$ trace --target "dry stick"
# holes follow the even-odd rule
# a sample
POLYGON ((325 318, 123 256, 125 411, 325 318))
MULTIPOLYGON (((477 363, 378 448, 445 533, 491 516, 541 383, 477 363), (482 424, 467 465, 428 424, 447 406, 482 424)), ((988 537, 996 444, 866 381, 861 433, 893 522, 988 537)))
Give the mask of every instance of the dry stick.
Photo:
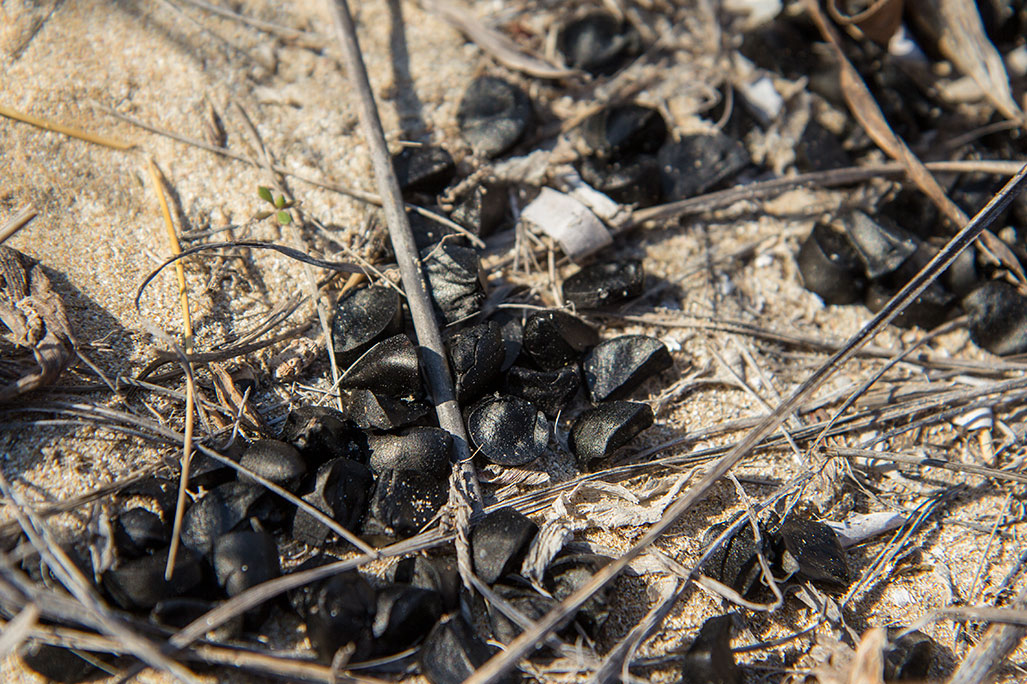
POLYGON ((36 210, 32 206, 28 206, 13 216, 0 227, 0 244, 2 244, 7 240, 13 236, 29 223, 37 214, 36 210))
MULTIPOLYGON (((1023 622, 1019 624, 991 624, 981 641, 973 648, 950 679, 948 684, 979 684, 988 679, 992 671, 998 667, 1019 644, 1027 631, 1023 625, 1027 623, 1023 622)), ((991 609, 998 613, 1017 611, 1022 613, 1027 606, 1027 585, 1019 593, 1007 609, 991 609)))
POLYGON ((965 249, 993 222, 998 213, 1008 205, 1027 179, 1027 165, 1024 165, 996 196, 963 228, 945 246, 941 251, 902 288, 874 318, 850 339, 768 416, 745 436, 730 452, 714 463, 706 476, 694 487, 668 508, 660 522, 656 524, 620 558, 601 569, 592 579, 543 618, 537 621, 536 628, 524 632, 508 646, 507 650, 494 656, 466 680, 465 684, 483 684, 496 681, 534 648, 539 639, 554 628, 564 618, 574 613, 594 593, 620 573, 630 562, 674 524, 680 516, 707 493, 709 489, 764 438, 777 428, 797 406, 825 381, 862 346, 878 333, 911 302, 965 249))
POLYGON ((134 143, 127 143, 111 138, 90 133, 77 128, 57 123, 44 118, 24 113, 0 104, 0 115, 15 120, 35 126, 44 130, 56 132, 89 142, 120 150, 128 150, 134 147, 134 143))
POLYGON ((452 434, 457 463, 453 469, 458 490, 475 513, 480 512, 481 494, 470 452, 466 430, 454 392, 450 368, 422 271, 421 265, 386 142, 359 45, 353 20, 346 0, 335 0, 328 3, 334 19, 337 38, 342 48, 349 77, 357 92, 361 122, 369 149, 386 220, 421 350, 422 359, 432 392, 440 426, 452 434))

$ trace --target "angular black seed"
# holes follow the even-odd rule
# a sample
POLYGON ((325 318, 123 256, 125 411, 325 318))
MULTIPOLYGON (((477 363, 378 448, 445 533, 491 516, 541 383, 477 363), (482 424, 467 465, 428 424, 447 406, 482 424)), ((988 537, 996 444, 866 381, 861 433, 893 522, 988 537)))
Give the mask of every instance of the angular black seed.
POLYGON ((397 563, 393 579, 394 583, 407 583, 413 586, 438 592, 442 600, 444 611, 459 609, 459 596, 462 584, 457 565, 457 559, 453 556, 427 557, 418 555, 406 558, 397 563))
POLYGON ((538 526, 526 516, 510 506, 493 511, 482 518, 472 530, 470 537, 475 574, 484 582, 491 585, 504 575, 518 572, 527 550, 538 531, 538 526))
POLYGON ((627 396, 647 379, 671 367, 673 362, 666 345, 656 338, 639 335, 626 335, 603 341, 587 354, 582 365, 585 380, 591 397, 594 402, 619 399, 627 396))
POLYGON ((796 167, 803 172, 824 171, 853 165, 852 160, 836 136, 821 125, 816 120, 812 119, 808 122, 796 147, 796 167))
POLYGON ((940 281, 944 287, 958 297, 964 297, 978 287, 981 282, 980 274, 977 267, 976 248, 972 245, 955 258, 951 266, 942 273, 940 281))
POLYGON ((504 184, 482 184, 474 187, 467 196, 460 200, 451 213, 451 218, 468 230, 482 238, 490 236, 506 221, 509 210, 509 188, 504 184))
POLYGON ((741 670, 736 663, 730 645, 731 615, 722 615, 707 619, 702 626, 696 638, 684 655, 682 666, 682 684, 741 684, 743 678, 741 670))
MULTIPOLYGON (((544 595, 529 587, 521 586, 509 586, 502 584, 496 584, 493 588, 494 592, 507 604, 524 616, 533 621, 539 620, 559 605, 558 601, 551 597, 544 595)), ((493 607, 490 613, 492 630, 494 638, 501 643, 508 644, 521 634, 523 630, 518 624, 506 616, 500 609, 493 607)), ((563 632, 571 621, 566 619, 557 626, 557 632, 563 632)))
MULTIPOLYGON (((757 555, 758 549, 751 525, 746 524, 736 530, 734 534, 719 547, 702 566, 701 571, 706 575, 734 589, 743 596, 748 596, 761 584, 762 570, 757 555)), ((730 524, 720 523, 710 527, 704 535, 702 542, 704 547, 709 547, 730 524)), ((768 541, 763 541, 763 550, 769 564, 773 564, 776 558, 773 547, 768 541)), ((760 521, 759 527, 762 540, 769 540, 770 536, 766 526, 760 521)))
POLYGON ((18 648, 18 654, 25 666, 30 670, 44 677, 47 681, 73 684, 97 678, 106 674, 98 668, 69 649, 31 641, 25 641, 18 648))
POLYGON ((478 398, 492 385, 499 376, 505 356, 501 326, 493 320, 466 328, 452 335, 447 342, 447 346, 457 399, 461 403, 466 403, 478 398))
POLYGON ((215 540, 233 529, 249 517, 266 491, 263 487, 254 483, 238 481, 218 486, 196 501, 187 510, 183 519, 181 538, 182 544, 202 555, 209 555, 215 540))
POLYGON ((168 557, 168 548, 129 562, 104 573, 102 581, 104 589, 119 606, 128 610, 150 610, 160 601, 181 596, 199 585, 203 579, 203 564, 199 557, 186 548, 179 548, 176 555, 172 579, 165 581, 165 569, 168 557))
POLYGON ((353 655, 354 661, 366 658, 371 653, 371 625, 376 611, 376 600, 374 588, 356 571, 347 571, 315 585, 300 598, 295 604, 306 624, 308 637, 323 662, 330 662, 338 649, 352 642, 356 647, 353 655))
POLYGON ((486 297, 481 279, 478 252, 473 248, 444 243, 422 250, 421 255, 423 265, 433 299, 446 324, 462 320, 478 313, 486 297))
MULTIPOLYGON (((306 471, 306 466, 298 450, 291 445, 283 441, 267 439, 254 441, 245 449, 240 460, 240 465, 273 482, 284 486, 289 489, 296 485, 306 471)), ((240 473, 240 479, 247 481, 246 475, 240 473)))
POLYGON ((557 310, 548 310, 534 313, 525 322, 523 334, 523 350, 541 369, 554 370, 578 360, 585 351, 599 342, 597 331, 582 320, 566 312, 557 310))
POLYGON ((393 165, 400 188, 405 193, 424 193, 437 196, 452 180, 456 171, 455 164, 451 155, 444 148, 428 145, 406 147, 392 158, 393 165))
MULTIPOLYGON (((914 631, 906 634, 893 641, 886 652, 884 666, 884 681, 889 682, 923 682, 928 680, 932 663, 936 662, 939 645, 929 636, 919 631, 914 631)), ((892 629, 888 632, 894 632, 899 630, 892 629)))
POLYGON ((369 465, 377 475, 392 470, 414 470, 430 476, 444 478, 449 474, 451 466, 452 437, 447 431, 433 427, 416 427, 399 434, 370 435, 368 440, 371 453, 369 465))
POLYGON ((366 435, 354 425, 346 420, 345 415, 333 408, 318 406, 301 406, 290 411, 282 428, 280 438, 294 446, 300 453, 305 462, 311 469, 334 458, 347 458, 361 462, 367 462, 368 452, 366 435))
POLYGON ((605 158, 616 160, 625 157, 643 154, 655 153, 665 142, 668 130, 662 115, 656 109, 632 103, 609 106, 590 116, 581 125, 582 136, 595 155, 605 158))
POLYGON ((526 93, 518 87, 496 77, 484 76, 472 81, 463 95, 457 111, 457 122, 462 135, 476 153, 490 157, 496 157, 512 147, 521 137, 534 118, 531 102, 526 93))
POLYGON ((379 590, 377 598, 377 610, 372 625, 372 631, 374 638, 375 653, 379 655, 389 655, 405 649, 420 641, 423 637, 435 624, 443 612, 441 596, 433 590, 398 584, 394 584, 379 590))
POLYGON ((834 530, 824 524, 793 516, 782 524, 777 533, 777 541, 782 569, 789 574, 798 573, 806 579, 835 586, 847 587, 851 579, 845 552, 840 543, 834 530))
MULTIPOLYGON (((156 624, 176 631, 184 628, 216 607, 217 603, 203 599, 185 597, 167 599, 156 604, 150 614, 150 619, 156 624)), ((239 615, 232 618, 213 631, 213 638, 217 640, 224 640, 237 637, 243 631, 243 616, 239 615)))
POLYGON ((500 370, 505 371, 512 367, 520 355, 523 342, 523 326, 519 318, 512 315, 507 312, 500 311, 491 318, 501 326, 501 333, 504 349, 504 359, 500 370))
POLYGON ((550 426, 544 414, 529 402, 518 397, 500 395, 483 400, 471 412, 468 418, 468 432, 474 445, 485 458, 500 465, 511 466, 523 465, 537 459, 546 449, 550 434, 550 426))
MULTIPOLYGON (((950 303, 951 295, 940 299, 930 295, 940 287, 935 281, 929 289, 915 299, 902 312, 892 319, 891 324, 903 328, 919 327, 926 330, 932 329, 943 323, 954 310, 950 303)), ((897 289, 887 287, 880 282, 870 282, 864 297, 864 304, 873 313, 879 312, 896 293, 897 289)))
POLYGON ((122 512, 114 522, 114 540, 120 557, 129 558, 138 557, 150 551, 167 545, 170 540, 169 532, 159 516, 146 509, 137 507, 122 512))
POLYGON ((420 400, 400 399, 378 394, 370 390, 360 389, 342 392, 344 415, 360 429, 393 430, 417 423, 425 417, 429 410, 428 404, 420 400))
POLYGON ((551 417, 555 417, 561 410, 565 409, 576 394, 581 384, 580 372, 576 364, 561 367, 555 370, 539 370, 517 366, 510 368, 504 380, 504 393, 522 398, 530 402, 551 417))
MULTIPOLYGON (((373 482, 371 471, 365 465, 346 459, 339 458, 325 463, 318 469, 313 491, 306 494, 301 498, 349 530, 357 532, 368 508, 368 498, 373 482)), ((302 509, 298 509, 293 520, 292 535, 296 540, 311 546, 322 546, 333 532, 329 528, 302 509)))
POLYGON ((866 275, 873 280, 895 270, 917 250, 917 241, 909 234, 896 226, 879 223, 862 212, 853 211, 843 222, 849 241, 856 250, 864 264, 866 275))
POLYGON ((863 275, 863 266, 856 252, 843 234, 822 223, 817 223, 800 248, 797 258, 800 274, 805 287, 819 296, 827 304, 848 304, 861 300, 866 286, 866 280, 863 275))
POLYGON ((604 12, 594 12, 569 22, 560 30, 557 40, 557 46, 563 57, 565 63, 570 67, 584 70, 594 75, 605 75, 612 74, 623 66, 640 51, 641 42, 637 31, 625 22, 621 22, 612 15, 604 12))
POLYGON ((562 292, 565 299, 580 308, 593 308, 615 304, 640 296, 644 292, 645 274, 641 260, 633 260, 602 262, 590 265, 569 276, 563 283, 562 292))
POLYGON ((605 457, 628 442, 652 424, 654 417, 650 405, 624 401, 614 401, 603 403, 584 412, 574 423, 569 440, 571 449, 581 463, 605 457))
MULTIPOLYGON (((438 221, 408 209, 407 214, 413 235, 416 248, 420 250, 437 245, 441 241, 445 239, 447 243, 457 244, 463 246, 468 245, 465 237, 458 234, 453 228, 438 221)), ((444 211, 437 207, 425 207, 444 216, 444 211)), ((387 251, 392 259, 395 255, 387 251)))
POLYGON ((490 658, 491 652, 488 647, 458 613, 440 621, 428 635, 420 651, 419 659, 422 674, 433 684, 460 684, 490 658))
POLYGON ((332 327, 332 337, 336 359, 341 368, 346 368, 376 342, 401 331, 402 327, 402 312, 400 296, 395 289, 375 285, 358 290, 339 300, 336 306, 332 327))
POLYGON ((281 571, 278 549, 273 537, 266 533, 249 531, 239 531, 222 536, 214 543, 212 560, 218 584, 223 587, 228 596, 234 596, 251 587, 279 576, 281 571))
POLYGON ((427 475, 411 470, 393 470, 385 473, 379 478, 370 503, 370 512, 375 519, 401 536, 407 537, 416 533, 428 523, 448 500, 448 479, 427 475))
MULTIPOLYGON (((588 583, 596 573, 608 564, 613 559, 597 554, 583 553, 581 554, 562 554, 552 561, 546 571, 544 581, 545 587, 556 601, 562 601, 588 583)), ((610 591, 609 586, 597 592, 578 609, 573 622, 591 639, 596 639, 609 614, 609 597, 610 591)))
POLYGON ((968 327, 971 338, 975 344, 997 355, 1021 354, 1027 351, 1027 298, 1020 294, 1014 286, 1002 281, 994 280, 983 284, 963 299, 962 306, 969 316, 968 327))
POLYGON ((590 186, 622 204, 650 206, 659 202, 662 196, 660 177, 660 165, 655 155, 640 155, 614 161, 607 160, 592 156, 584 158, 578 166, 578 170, 583 180, 590 186))
POLYGON ((340 387, 344 389, 363 389, 370 390, 381 396, 387 396, 395 398, 419 397, 423 396, 418 355, 415 347, 407 335, 401 333, 383 340, 372 347, 346 371, 340 382, 340 387))
POLYGON ((721 133, 688 135, 675 142, 669 142, 660 149, 658 157, 664 199, 668 201, 686 199, 710 190, 720 183, 736 175, 751 162, 748 153, 739 142, 721 133))

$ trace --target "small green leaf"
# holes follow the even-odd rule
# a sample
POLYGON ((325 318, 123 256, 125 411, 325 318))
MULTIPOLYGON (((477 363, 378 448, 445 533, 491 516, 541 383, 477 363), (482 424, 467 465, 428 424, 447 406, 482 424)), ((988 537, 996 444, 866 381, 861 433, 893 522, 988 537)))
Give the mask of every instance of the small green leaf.
POLYGON ((279 211, 277 214, 277 218, 278 222, 282 225, 287 225, 292 222, 292 217, 288 212, 284 211, 279 211))
POLYGON ((286 206, 286 201, 284 196, 280 195, 275 202, 276 208, 281 209, 286 206))
POLYGON ((253 218, 258 221, 265 219, 272 215, 273 212, 269 211, 260 211, 255 214, 253 218))
POLYGON ((264 186, 258 186, 258 195, 263 199, 269 203, 274 203, 273 199, 272 194, 269 188, 264 186))

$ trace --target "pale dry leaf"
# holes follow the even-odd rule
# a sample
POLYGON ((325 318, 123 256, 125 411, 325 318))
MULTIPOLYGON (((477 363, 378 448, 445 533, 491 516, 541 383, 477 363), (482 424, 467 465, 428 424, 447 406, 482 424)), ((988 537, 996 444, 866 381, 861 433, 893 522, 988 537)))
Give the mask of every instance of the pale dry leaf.
POLYGON ((883 673, 883 650, 887 641, 885 630, 879 627, 875 627, 865 632, 857 648, 853 664, 848 676, 848 684, 884 684, 883 673))
POLYGON ((567 521, 559 519, 551 519, 544 522, 531 544, 523 562, 521 571, 523 576, 537 584, 541 585, 546 569, 552 560, 574 536, 573 530, 567 521))

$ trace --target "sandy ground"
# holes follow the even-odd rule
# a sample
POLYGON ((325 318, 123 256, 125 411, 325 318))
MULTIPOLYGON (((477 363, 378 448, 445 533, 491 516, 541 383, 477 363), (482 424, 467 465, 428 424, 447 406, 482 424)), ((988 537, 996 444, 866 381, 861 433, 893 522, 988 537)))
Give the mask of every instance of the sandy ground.
MULTIPOLYGON (((301 174, 368 191, 375 189, 352 101, 334 46, 323 50, 300 45, 328 34, 323 3, 301 0, 286 6, 247 0, 232 5, 243 14, 311 32, 301 41, 280 38, 185 5, 146 0, 35 2, 4 0, 0 5, 0 105, 135 144, 133 152, 116 151, 0 117, 0 223, 28 205, 39 215, 8 243, 54 269, 78 342, 109 376, 131 375, 153 357, 152 324, 174 336, 182 328, 172 269, 158 277, 135 306, 137 286, 170 252, 145 160, 151 156, 172 188, 172 208, 180 234, 231 228, 221 235, 304 245, 310 252, 338 260, 380 215, 343 195, 292 180, 287 187, 309 221, 303 231, 249 220, 262 207, 255 187, 274 183, 266 172, 141 130, 108 114, 110 109, 179 134, 203 139, 208 101, 222 114, 229 149, 260 160, 242 117, 249 116, 274 163, 301 174)), ((842 196, 794 191, 753 213, 753 206, 635 233, 610 249, 610 257, 643 256, 653 277, 682 281, 662 294, 660 317, 688 322, 685 313, 745 321, 814 337, 845 338, 870 318, 863 307, 826 307, 801 287, 793 257, 798 237, 842 196), (761 243, 752 258, 708 264, 754 241, 761 243)), ((945 471, 915 473, 895 470, 855 484, 842 473, 808 493, 831 521, 870 511, 911 511, 944 486, 966 483, 913 537, 889 580, 872 586, 845 613, 856 634, 871 626, 906 624, 942 606, 993 603, 992 590, 1018 558, 1023 529, 1022 488, 945 471), (1001 519, 1000 534, 989 545, 989 530, 1001 519)), ((387 135, 397 150, 400 140, 443 143, 460 159, 468 154, 455 131, 455 109, 463 83, 479 72, 505 73, 452 28, 411 2, 358 2, 358 29, 387 135)), ((647 386, 660 420, 637 444, 640 449, 735 418, 759 415, 794 387, 823 359, 818 355, 691 327, 619 325, 605 332, 649 332, 671 343, 677 368, 647 386), (702 368, 710 381, 676 395, 660 396, 676 380, 702 368), (733 372, 746 381, 760 398, 742 389, 733 372)), ((4 472, 32 502, 58 501, 114 479, 172 453, 89 429, 0 430, 4 472)), ((304 268, 281 257, 251 252, 244 260, 190 259, 186 267, 197 349, 214 349, 248 330, 276 305, 303 290, 304 268)), ((709 18, 699 12, 673 31, 678 49, 637 97, 665 110, 679 133, 702 125, 698 115, 717 80, 716 61, 703 51, 711 39, 709 18)), ((687 568, 699 557, 703 530, 741 510, 735 486, 723 482, 658 544, 659 550, 687 568)), ((690 588, 638 656, 661 659, 687 646, 704 618, 724 610, 719 599, 690 588)), ((651 562, 639 576, 618 579, 614 612, 599 649, 615 644, 652 605, 669 575, 651 562)), ((788 448, 761 453, 736 470, 747 495, 758 501, 807 466, 788 448)), ((583 489, 566 499, 580 538, 618 551, 642 535, 642 524, 585 529, 591 504, 617 498, 583 489)), ((809 637, 739 656, 754 665, 752 681, 776 681, 809 667, 809 637)), ((797 632, 817 620, 812 611, 791 598, 782 612, 755 616, 734 644, 743 646, 797 632)), ((933 446, 970 463, 982 461, 978 438, 945 425, 892 440, 892 449, 933 446)), ((308 401, 302 387, 328 385, 323 353, 304 374, 258 397, 269 418, 280 417, 291 401, 308 401)), ((558 117, 569 118, 609 92, 529 83, 530 91, 558 117)), ((516 19, 528 43, 541 47, 550 10, 518 15, 500 2, 481 2, 478 13, 516 19)), ((946 648, 934 673, 941 676, 969 647, 944 620, 924 628, 946 648)), ((984 359, 959 330, 931 344, 937 353, 984 359)), ((852 363, 819 393, 821 397, 866 378, 875 364, 852 363)), ((631 491, 672 484, 681 474, 663 470, 657 479, 647 473, 623 483, 631 491)), ((853 569, 865 570, 885 545, 879 539, 849 553, 853 569)), ((490 276, 535 287, 545 297, 550 288, 545 278, 506 271, 490 276)), ((923 333, 890 329, 874 343, 895 349, 923 333)), ((671 661, 639 673, 651 681, 676 681, 678 671, 671 661)), ((15 660, 6 659, 0 668, 3 681, 34 681, 15 660)), ((899 366, 889 377, 892 386, 926 379, 920 369, 899 366)), ((154 398, 152 409, 179 425, 181 404, 154 398)), ((81 513, 53 521, 57 531, 74 535, 87 517, 81 513)), ((253 364, 266 370, 269 352, 254 355, 253 364)), ((295 322, 314 315, 309 305, 293 316, 295 322)), ((1002 464, 1020 457, 1016 446, 1004 454, 1002 464)), ((824 625, 815 632, 821 643, 833 633, 824 625)), ((697 449, 727 440, 722 436, 689 447, 697 449)))

